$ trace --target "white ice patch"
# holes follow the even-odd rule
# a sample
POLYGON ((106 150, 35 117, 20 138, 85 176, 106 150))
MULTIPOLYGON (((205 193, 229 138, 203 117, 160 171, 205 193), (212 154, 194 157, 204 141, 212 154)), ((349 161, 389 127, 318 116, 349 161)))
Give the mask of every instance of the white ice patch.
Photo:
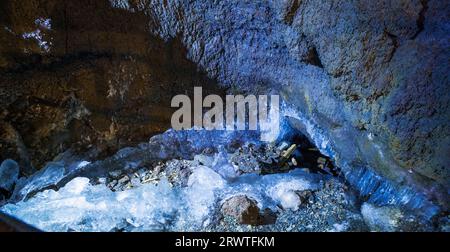
POLYGON ((24 33, 22 34, 22 38, 27 39, 32 39, 36 40, 40 48, 46 52, 49 52, 52 44, 51 42, 45 40, 43 36, 42 30, 51 30, 51 19, 49 19, 39 18, 35 20, 35 24, 37 27, 37 29, 33 31, 24 33))
POLYGON ((86 161, 82 161, 77 165, 77 169, 84 167, 92 162, 86 161))
POLYGON ((87 178, 75 178, 58 191, 48 190, 39 193, 31 199, 13 204, 4 205, 1 210, 41 229, 47 231, 111 231, 115 230, 138 231, 195 231, 210 224, 216 215, 220 201, 236 194, 245 194, 257 200, 260 208, 268 207, 274 209, 280 204, 284 207, 294 209, 299 206, 299 198, 293 197, 294 191, 314 188, 319 185, 307 179, 309 175, 299 170, 295 170, 288 173, 261 176, 254 174, 243 175, 232 182, 226 180, 213 170, 205 166, 193 167, 193 172, 189 178, 187 187, 172 187, 167 180, 163 179, 157 185, 151 184, 145 184, 125 191, 113 192, 103 184, 91 185, 87 178))
POLYGON ((66 190, 70 193, 72 194, 79 195, 89 184, 89 179, 85 178, 77 178, 79 179, 75 179, 66 184, 65 189, 66 190))
POLYGON ((326 231, 331 232, 344 232, 348 230, 348 227, 350 225, 346 222, 342 222, 344 223, 337 223, 333 224, 333 228, 326 231))
POLYGON ((300 179, 294 179, 296 180, 285 181, 281 181, 276 184, 268 189, 268 195, 275 201, 281 204, 284 209, 290 209, 296 211, 299 207, 301 203, 300 197, 298 196, 296 192, 305 190, 311 188, 310 182, 300 179))

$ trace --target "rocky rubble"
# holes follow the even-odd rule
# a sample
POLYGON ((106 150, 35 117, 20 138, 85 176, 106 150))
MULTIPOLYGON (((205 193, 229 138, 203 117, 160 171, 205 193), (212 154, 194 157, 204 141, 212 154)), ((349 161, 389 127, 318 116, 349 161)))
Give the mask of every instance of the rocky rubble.
POLYGON ((22 178, 16 186, 14 192, 7 205, 2 209, 27 221, 31 217, 39 220, 54 210, 56 215, 62 214, 62 219, 56 224, 49 223, 40 227, 46 230, 66 230, 68 224, 74 230, 97 230, 101 231, 124 230, 190 230, 217 229, 223 221, 231 220, 243 225, 275 225, 278 213, 291 208, 295 210, 312 198, 310 188, 318 188, 320 176, 303 172, 295 165, 286 170, 276 169, 277 160, 283 157, 282 152, 286 143, 278 145, 262 143, 250 138, 240 144, 232 139, 246 139, 238 136, 227 136, 205 131, 181 132, 168 131, 162 135, 155 136, 147 143, 138 148, 129 148, 121 150, 111 158, 91 164, 87 162, 63 163, 50 163, 43 169, 27 179, 22 178), (78 207, 81 212, 88 211, 93 205, 86 209, 84 203, 80 205, 73 205, 71 200, 79 201, 80 197, 101 208, 101 204, 114 204, 115 199, 108 199, 113 194, 120 198, 128 195, 130 202, 122 205, 123 209, 116 209, 118 206, 111 205, 112 209, 104 208, 102 215, 115 215, 117 221, 101 227, 80 226, 76 223, 66 223, 65 214, 57 212, 65 208, 58 203, 53 210, 53 201, 60 202, 63 198, 67 200, 68 208, 78 207), (137 206, 136 211, 148 211, 156 216, 166 216, 164 223, 155 224, 156 219, 146 219, 132 211, 136 192, 143 192, 146 202, 171 200, 167 208, 157 205, 139 210, 142 206, 137 206), (188 157, 179 154, 180 149, 173 151, 168 148, 178 142, 211 138, 215 141, 206 141, 204 146, 185 145, 193 153, 188 157), (268 175, 262 175, 259 165, 272 159, 272 172, 268 175), (28 204, 42 205, 39 211, 27 211, 28 204), (125 220, 125 226, 120 218, 131 214, 136 222, 125 220), (155 147, 161 151, 156 156, 148 156, 149 151, 156 151, 155 147), (180 212, 180 216, 173 217, 175 209, 180 212), (90 179, 79 177, 79 175, 89 175, 90 179), (113 159, 115 167, 109 167, 113 159), (214 149, 207 145, 219 146, 214 149))
POLYGON ((20 192, 24 200, 11 199, 0 209, 44 230, 53 231, 243 231, 361 231, 370 230, 381 231, 409 230, 408 225, 417 229, 429 227, 410 214, 409 222, 392 223, 385 220, 383 211, 369 210, 364 203, 361 213, 356 193, 344 184, 341 178, 312 169, 302 169, 302 158, 296 165, 287 161, 288 170, 276 166, 287 152, 294 156, 295 151, 286 152, 288 147, 306 144, 283 142, 276 144, 261 143, 250 138, 238 145, 233 139, 241 139, 210 132, 195 131, 189 133, 169 131, 155 137, 139 148, 129 148, 121 150, 111 158, 93 163, 77 162, 77 167, 70 171, 61 164, 49 163, 46 168, 16 186, 15 192, 20 192), (196 139, 209 139, 212 136, 216 141, 204 141, 205 145, 197 145, 189 157, 166 148, 179 141, 188 141, 196 139), (263 173, 258 168, 269 159, 273 159, 271 172, 263 173), (166 151, 150 158, 147 153, 155 148, 166 151), (123 164, 121 170, 110 166, 112 159, 116 165, 123 164), (249 160, 256 166, 248 169, 249 160), (213 148, 208 145, 218 143, 219 147, 213 148), (61 175, 53 176, 58 169, 61 175), (50 222, 47 216, 53 216, 50 222), (240 169, 240 164, 247 168, 240 169))
MULTIPOLYGON (((269 143, 262 143, 250 137, 248 142, 226 142, 218 141, 218 147, 214 149, 210 147, 194 147, 189 160, 186 156, 175 154, 179 158, 171 159, 167 157, 173 157, 176 152, 169 154, 171 151, 165 148, 161 148, 165 153, 166 161, 159 161, 160 157, 155 157, 143 160, 148 150, 154 150, 149 146, 143 146, 141 150, 124 149, 115 156, 123 161, 119 162, 126 165, 126 169, 122 169, 118 166, 107 174, 105 178, 96 178, 99 182, 103 179, 111 190, 115 191, 119 191, 132 188, 137 186, 141 183, 156 183, 163 177, 167 179, 169 183, 175 186, 187 186, 189 176, 192 174, 192 168, 200 165, 210 167, 223 177, 232 180, 244 174, 270 174, 286 172, 290 170, 298 168, 308 172, 330 174, 323 166, 321 162, 332 162, 327 158, 320 155, 317 159, 318 167, 305 168, 312 165, 310 163, 296 163, 295 156, 300 154, 297 150, 297 144, 290 145, 284 141, 278 145, 269 143), (130 157, 122 154, 127 153, 130 157)), ((180 137, 180 135, 169 136, 174 132, 170 131, 156 136, 150 140, 152 146, 156 147, 157 144, 167 140, 180 137)), ((303 156, 297 156, 300 162, 304 161, 303 156)), ((103 166, 105 162, 99 162, 99 166, 103 166)), ((208 133, 204 135, 214 135, 214 133, 208 133)), ((232 138, 237 136, 229 136, 232 138)))

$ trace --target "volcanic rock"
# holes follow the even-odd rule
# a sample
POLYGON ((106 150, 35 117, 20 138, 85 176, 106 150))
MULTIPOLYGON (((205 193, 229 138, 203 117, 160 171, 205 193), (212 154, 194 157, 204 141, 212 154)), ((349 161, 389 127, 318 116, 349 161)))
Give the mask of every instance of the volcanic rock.
POLYGON ((228 199, 222 204, 221 211, 222 215, 226 217, 227 216, 234 218, 237 222, 241 224, 258 225, 261 219, 260 210, 255 200, 248 197, 244 195, 237 195, 239 196, 234 196, 228 199))

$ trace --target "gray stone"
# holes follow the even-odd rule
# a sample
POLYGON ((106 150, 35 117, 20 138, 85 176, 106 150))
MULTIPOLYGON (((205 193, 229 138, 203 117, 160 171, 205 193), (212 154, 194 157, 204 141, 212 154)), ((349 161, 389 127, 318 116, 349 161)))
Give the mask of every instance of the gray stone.
POLYGON ((118 184, 117 180, 111 180, 113 181, 109 182, 107 186, 111 189, 114 189, 117 184, 118 184))
POLYGON ((118 180, 119 185, 120 184, 124 184, 128 182, 129 180, 130 182, 130 180, 128 176, 125 176, 121 178, 118 180))

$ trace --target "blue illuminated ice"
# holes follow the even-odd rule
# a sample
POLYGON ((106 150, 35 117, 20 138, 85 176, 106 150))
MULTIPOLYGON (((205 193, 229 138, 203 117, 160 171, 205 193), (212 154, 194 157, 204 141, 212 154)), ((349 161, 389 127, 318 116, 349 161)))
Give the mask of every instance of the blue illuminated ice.
POLYGON ((64 178, 65 172, 65 168, 63 164, 58 162, 51 162, 46 165, 46 167, 34 174, 30 177, 26 179, 21 179, 17 184, 14 190, 12 198, 15 200, 21 200, 29 195, 44 189, 55 185, 64 178))
POLYGON ((192 168, 193 172, 190 176, 186 187, 172 186, 166 179, 162 179, 158 184, 143 184, 138 187, 123 191, 113 192, 103 184, 92 185, 88 178, 78 177, 72 180, 59 190, 47 190, 39 193, 26 201, 5 205, 1 210, 43 230, 50 231, 115 231, 119 230, 130 231, 195 231, 206 227, 216 220, 218 207, 225 199, 238 194, 245 194, 257 200, 259 207, 275 209, 281 204, 283 208, 297 208, 300 200, 294 197, 286 198, 285 194, 293 196, 296 190, 312 189, 320 185, 314 177, 299 170, 294 170, 288 173, 267 175, 246 174, 232 181, 224 178, 209 167, 200 165, 192 168))

